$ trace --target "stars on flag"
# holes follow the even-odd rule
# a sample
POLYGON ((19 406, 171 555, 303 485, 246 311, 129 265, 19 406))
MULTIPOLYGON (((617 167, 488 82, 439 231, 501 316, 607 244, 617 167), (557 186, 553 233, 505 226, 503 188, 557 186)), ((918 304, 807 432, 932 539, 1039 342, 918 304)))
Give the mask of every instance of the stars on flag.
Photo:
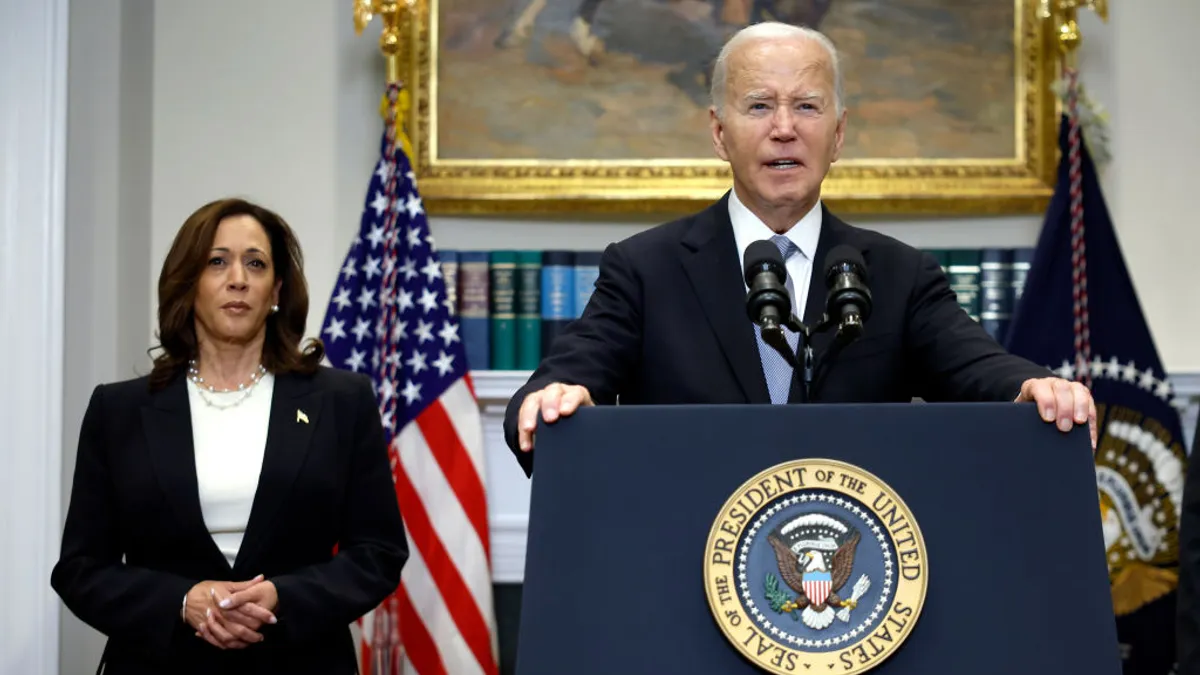
POLYGON ((337 367, 371 374, 381 402, 395 402, 395 418, 385 413, 385 422, 402 426, 414 417, 421 406, 438 397, 452 382, 466 374, 465 351, 448 300, 442 269, 425 216, 422 200, 416 193, 411 170, 398 173, 392 163, 382 159, 374 172, 358 235, 342 266, 321 332, 330 362, 337 367), (394 175, 398 182, 389 186, 394 175))
POLYGON ((1135 386, 1169 403, 1174 395, 1173 386, 1164 374, 1161 378, 1153 369, 1148 367, 1143 370, 1132 360, 1124 362, 1116 356, 1106 359, 1099 355, 1095 355, 1090 362, 1084 363, 1081 369, 1072 361, 1064 360, 1060 366, 1050 369, 1060 377, 1069 380, 1075 380, 1077 375, 1090 374, 1093 380, 1106 379, 1111 381, 1135 386))

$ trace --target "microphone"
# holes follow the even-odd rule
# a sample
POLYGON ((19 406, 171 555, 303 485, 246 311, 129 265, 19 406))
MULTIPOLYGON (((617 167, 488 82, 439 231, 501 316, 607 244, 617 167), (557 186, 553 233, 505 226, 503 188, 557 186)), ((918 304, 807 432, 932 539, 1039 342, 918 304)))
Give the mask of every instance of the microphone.
POLYGON ((750 320, 761 327, 764 332, 779 332, 781 325, 786 325, 791 317, 791 300, 786 285, 787 273, 782 256, 776 246, 767 240, 758 240, 751 243, 744 252, 744 278, 749 289, 746 301, 746 307, 750 320))
POLYGON ((825 280, 828 291, 826 305, 826 310, 830 320, 838 325, 838 337, 851 341, 861 336, 864 328, 864 322, 870 317, 872 310, 872 297, 868 286, 869 276, 865 262, 860 252, 852 247, 845 245, 838 245, 831 250, 825 260, 825 280))

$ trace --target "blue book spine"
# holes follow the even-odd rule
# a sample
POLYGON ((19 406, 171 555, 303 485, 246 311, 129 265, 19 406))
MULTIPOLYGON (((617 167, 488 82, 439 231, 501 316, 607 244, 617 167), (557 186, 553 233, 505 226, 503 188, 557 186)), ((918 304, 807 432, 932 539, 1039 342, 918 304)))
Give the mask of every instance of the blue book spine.
POLYGON ((468 365, 471 370, 490 370, 490 341, 489 308, 490 278, 489 251, 460 251, 458 268, 459 286, 459 322, 468 365))
POLYGON ((1012 268, 1011 285, 1012 307, 1015 309, 1022 296, 1026 281, 1031 265, 1035 249, 1030 247, 1012 249, 1012 268))
POLYGON ((1012 253, 1011 249, 985 248, 981 250, 980 274, 980 323, 998 343, 1004 343, 1013 312, 1012 277, 1012 253))
POLYGON ((574 314, 575 318, 581 317, 592 295, 599 272, 599 265, 602 253, 598 251, 580 251, 575 253, 574 272, 575 308, 574 314))
POLYGON ((542 253, 541 305, 542 327, 541 349, 543 357, 548 354, 555 338, 561 330, 575 318, 575 292, 574 275, 575 253, 571 251, 549 250, 542 253))

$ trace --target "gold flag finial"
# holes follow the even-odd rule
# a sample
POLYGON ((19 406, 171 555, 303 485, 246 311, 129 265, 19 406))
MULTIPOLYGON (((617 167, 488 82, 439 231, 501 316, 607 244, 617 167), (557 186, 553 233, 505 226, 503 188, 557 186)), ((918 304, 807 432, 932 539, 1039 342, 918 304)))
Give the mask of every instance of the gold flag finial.
POLYGON ((386 60, 387 71, 386 75, 388 83, 400 81, 400 45, 401 21, 415 9, 416 0, 391 1, 387 0, 355 0, 354 11, 354 19, 356 34, 360 35, 375 15, 379 16, 383 24, 379 44, 380 50, 386 60))
POLYGON ((411 104, 408 92, 401 87, 406 59, 402 58, 401 35, 418 11, 418 0, 355 0, 353 15, 356 32, 359 36, 377 14, 381 19, 383 26, 379 42, 379 47, 386 60, 386 79, 390 90, 394 84, 399 90, 394 100, 386 93, 380 98, 380 115, 386 120, 394 120, 395 143, 400 146, 409 157, 413 157, 413 148, 405 129, 405 123, 411 104))
POLYGON ((1068 68, 1075 68, 1076 54, 1078 47, 1082 40, 1077 20, 1078 9, 1089 9, 1096 12, 1102 21, 1107 22, 1108 16, 1107 0, 1039 0, 1037 15, 1040 19, 1049 21, 1057 37, 1057 44, 1068 68))

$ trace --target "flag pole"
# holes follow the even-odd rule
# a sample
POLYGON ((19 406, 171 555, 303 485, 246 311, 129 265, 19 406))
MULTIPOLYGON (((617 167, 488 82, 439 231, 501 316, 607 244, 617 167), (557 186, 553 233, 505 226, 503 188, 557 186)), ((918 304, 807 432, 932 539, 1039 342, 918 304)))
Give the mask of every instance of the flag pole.
POLYGON ((410 96, 404 85, 404 70, 407 60, 403 58, 401 36, 418 10, 417 0, 355 0, 353 16, 357 36, 361 35, 374 16, 379 16, 383 26, 379 40, 379 49, 385 60, 386 68, 386 87, 380 103, 380 115, 390 125, 394 125, 394 138, 410 159, 415 160, 412 143, 406 131, 407 116, 410 109, 410 96))
POLYGON ((356 0, 354 7, 354 18, 356 34, 360 35, 375 15, 379 16, 383 25, 383 29, 380 36, 379 47, 386 63, 386 80, 388 84, 399 82, 401 77, 400 35, 403 21, 415 10, 415 0, 390 1, 386 0, 356 0))
POLYGON ((1107 0, 1040 0, 1037 12, 1039 18, 1048 22, 1055 35, 1066 89, 1065 104, 1068 129, 1068 156, 1064 158, 1068 165, 1070 199, 1072 272, 1073 294, 1075 365, 1076 380, 1092 389, 1090 323, 1090 314, 1088 306, 1086 240, 1084 228, 1078 76, 1078 48, 1082 41, 1077 19, 1080 7, 1095 10, 1102 20, 1107 21, 1107 0))
MULTIPOLYGON (((380 101, 379 112, 385 123, 385 133, 392 148, 398 144, 411 157, 411 144, 404 130, 404 121, 409 108, 407 94, 402 88, 403 60, 401 56, 401 32, 406 26, 405 21, 415 8, 415 0, 390 1, 386 0, 355 0, 353 14, 356 35, 361 35, 374 16, 378 15, 383 25, 378 44, 386 66, 386 85, 380 101)), ((363 640, 359 656, 359 669, 365 675, 404 675, 406 648, 400 636, 399 613, 396 598, 392 594, 359 621, 363 632, 363 640), (371 626, 363 626, 364 620, 371 626)))
POLYGON ((1078 23, 1078 10, 1082 8, 1094 10, 1102 21, 1108 22, 1107 0, 1039 0, 1037 15, 1039 19, 1048 22, 1056 37, 1056 44, 1064 73, 1072 73, 1077 70, 1078 48, 1082 42, 1082 37, 1078 23))

